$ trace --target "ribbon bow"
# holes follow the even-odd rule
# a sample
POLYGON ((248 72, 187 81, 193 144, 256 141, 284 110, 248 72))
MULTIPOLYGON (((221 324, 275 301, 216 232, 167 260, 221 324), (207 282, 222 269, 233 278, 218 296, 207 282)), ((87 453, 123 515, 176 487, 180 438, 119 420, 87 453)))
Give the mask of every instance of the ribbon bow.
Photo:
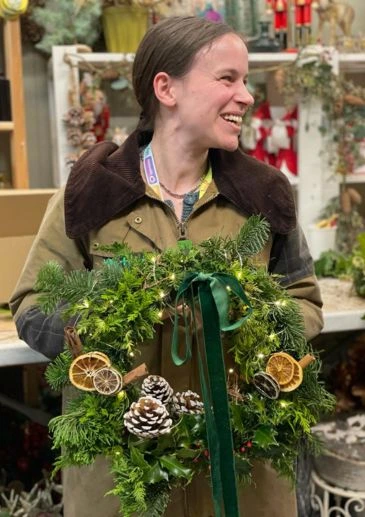
MULTIPOLYGON (((200 380, 205 411, 208 445, 210 454, 213 500, 216 517, 220 517, 223 505, 226 517, 239 517, 235 469, 233 450, 233 441, 230 420, 223 350, 221 340, 221 331, 227 331, 237 329, 245 321, 252 311, 251 305, 242 287, 236 278, 230 275, 223 273, 206 274, 202 273, 191 273, 185 277, 176 295, 175 308, 182 303, 189 306, 195 323, 195 301, 198 299, 202 318, 204 342, 204 354, 206 361, 206 368, 204 367, 202 353, 198 346, 198 359, 200 380), (229 321, 229 311, 230 293, 236 295, 247 307, 246 315, 234 323, 229 321), (207 380, 205 370, 208 374, 207 380)), ((192 342, 190 329, 184 312, 185 328, 185 352, 182 358, 179 354, 178 331, 178 314, 175 313, 171 352, 174 365, 181 366, 192 358, 192 342)))

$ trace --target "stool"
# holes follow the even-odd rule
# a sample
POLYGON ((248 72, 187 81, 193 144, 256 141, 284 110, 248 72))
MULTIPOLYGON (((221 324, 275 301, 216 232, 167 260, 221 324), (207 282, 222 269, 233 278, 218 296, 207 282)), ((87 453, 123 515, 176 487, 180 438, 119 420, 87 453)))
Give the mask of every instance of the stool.
POLYGON ((311 473, 311 508, 316 512, 320 512, 315 516, 322 517, 346 517, 365 516, 365 491, 349 490, 345 489, 329 484, 325 481, 314 471, 311 473), (333 496, 335 506, 332 506, 331 496, 333 496))

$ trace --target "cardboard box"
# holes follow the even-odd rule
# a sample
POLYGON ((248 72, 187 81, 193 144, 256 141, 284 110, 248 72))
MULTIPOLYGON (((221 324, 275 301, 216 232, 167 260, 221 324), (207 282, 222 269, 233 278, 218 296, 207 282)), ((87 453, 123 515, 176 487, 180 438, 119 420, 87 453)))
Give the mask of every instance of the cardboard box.
POLYGON ((0 304, 7 303, 16 283, 24 264, 34 238, 38 230, 47 206, 49 200, 55 193, 57 189, 5 189, 0 191, 0 304))

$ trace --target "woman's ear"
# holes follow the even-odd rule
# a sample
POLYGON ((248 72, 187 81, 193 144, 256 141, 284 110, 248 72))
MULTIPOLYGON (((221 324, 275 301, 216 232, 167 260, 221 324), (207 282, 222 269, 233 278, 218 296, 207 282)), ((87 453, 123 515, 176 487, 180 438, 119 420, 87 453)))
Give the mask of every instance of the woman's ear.
POLYGON ((160 72, 156 74, 153 82, 154 92, 156 97, 160 103, 168 107, 172 107, 176 104, 175 93, 173 85, 173 82, 171 78, 166 72, 160 72))

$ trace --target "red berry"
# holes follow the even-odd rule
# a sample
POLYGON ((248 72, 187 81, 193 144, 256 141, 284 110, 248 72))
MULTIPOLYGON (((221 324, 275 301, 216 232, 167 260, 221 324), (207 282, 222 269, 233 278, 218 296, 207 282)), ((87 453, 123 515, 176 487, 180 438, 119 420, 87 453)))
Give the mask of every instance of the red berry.
POLYGON ((244 453, 246 449, 243 445, 241 448, 240 446, 240 452, 243 453, 244 453))
POLYGON ((247 447, 250 448, 252 447, 252 442, 250 441, 249 440, 246 444, 247 447))
POLYGON ((204 456, 207 458, 209 458, 210 454, 209 455, 209 450, 207 449, 206 448, 203 452, 204 456))

